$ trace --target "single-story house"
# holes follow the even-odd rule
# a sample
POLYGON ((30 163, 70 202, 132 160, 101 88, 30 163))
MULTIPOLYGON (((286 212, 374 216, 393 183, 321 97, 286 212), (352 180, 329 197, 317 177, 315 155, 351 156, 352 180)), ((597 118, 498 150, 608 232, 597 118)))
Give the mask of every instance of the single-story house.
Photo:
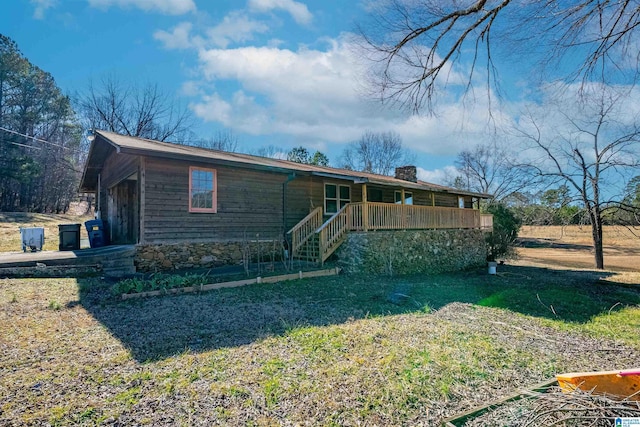
POLYGON ((312 259, 324 261, 349 231, 365 231, 398 229, 479 228, 491 226, 491 217, 479 214, 479 201, 490 196, 446 187, 417 180, 415 166, 397 168, 395 177, 336 168, 310 165, 245 154, 219 151, 134 137, 103 131, 95 131, 82 177, 80 191, 95 193, 101 218, 107 222, 111 243, 147 245, 218 243, 260 239, 285 241, 291 257, 314 252, 312 259), (316 246, 316 251, 303 248, 311 242, 316 246))

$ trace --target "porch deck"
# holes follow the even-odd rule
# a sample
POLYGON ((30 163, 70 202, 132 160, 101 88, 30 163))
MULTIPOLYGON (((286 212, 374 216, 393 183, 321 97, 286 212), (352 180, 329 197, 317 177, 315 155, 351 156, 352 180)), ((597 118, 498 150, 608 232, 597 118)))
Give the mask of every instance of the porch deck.
POLYGON ((53 276, 60 277, 66 271, 76 273, 100 272, 111 277, 118 277, 135 273, 135 268, 133 262, 135 251, 135 245, 113 245, 103 247, 70 251, 13 252, 5 253, 0 253, 0 277, 23 276, 35 276, 42 277, 53 276))
POLYGON ((346 238, 347 234, 352 231, 398 230, 441 229, 483 229, 489 231, 493 229, 493 216, 489 214, 481 214, 479 210, 457 208, 371 202, 347 203, 343 208, 322 224, 322 208, 317 208, 295 226, 288 232, 291 244, 292 256, 320 262, 324 262, 346 238))

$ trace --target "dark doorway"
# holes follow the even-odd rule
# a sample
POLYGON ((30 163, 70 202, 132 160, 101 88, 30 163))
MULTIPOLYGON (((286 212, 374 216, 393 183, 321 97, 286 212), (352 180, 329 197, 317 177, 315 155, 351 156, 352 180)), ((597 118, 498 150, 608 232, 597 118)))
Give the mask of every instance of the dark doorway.
POLYGON ((134 244, 138 242, 139 219, 138 188, 137 174, 110 188, 108 192, 108 224, 111 242, 115 244, 134 244))

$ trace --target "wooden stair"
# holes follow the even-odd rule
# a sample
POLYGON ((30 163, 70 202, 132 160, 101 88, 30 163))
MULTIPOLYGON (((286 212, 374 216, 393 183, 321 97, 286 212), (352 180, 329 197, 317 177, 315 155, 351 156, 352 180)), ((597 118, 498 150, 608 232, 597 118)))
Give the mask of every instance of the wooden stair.
POLYGON ((329 258, 346 239, 347 235, 350 230, 350 224, 349 219, 351 215, 350 205, 348 204, 322 224, 322 212, 321 208, 317 208, 289 231, 289 234, 292 248, 292 258, 302 260, 315 262, 322 264, 329 258))
POLYGON ((317 233, 313 233, 305 242, 294 256, 296 259, 313 262, 318 262, 320 255, 319 245, 319 241, 317 233))

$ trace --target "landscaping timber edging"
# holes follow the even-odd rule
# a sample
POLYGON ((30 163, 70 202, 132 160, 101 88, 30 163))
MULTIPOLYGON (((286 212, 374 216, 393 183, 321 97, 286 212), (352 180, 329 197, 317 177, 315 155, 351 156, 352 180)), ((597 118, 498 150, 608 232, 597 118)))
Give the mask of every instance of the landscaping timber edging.
POLYGON ((550 387, 557 384, 557 379, 553 378, 537 384, 527 389, 519 389, 513 393, 507 396, 482 406, 478 407, 472 409, 445 419, 441 422, 443 427, 458 427, 467 421, 483 414, 490 410, 513 401, 519 400, 526 397, 538 397, 543 392, 550 387))
POLYGON ((244 286, 250 284, 271 283, 308 278, 330 276, 336 275, 340 273, 340 268, 336 267, 335 268, 305 272, 300 271, 296 273, 276 276, 262 277, 226 282, 216 283, 203 285, 152 291, 128 294, 120 294, 123 300, 163 295, 189 293, 244 286))

